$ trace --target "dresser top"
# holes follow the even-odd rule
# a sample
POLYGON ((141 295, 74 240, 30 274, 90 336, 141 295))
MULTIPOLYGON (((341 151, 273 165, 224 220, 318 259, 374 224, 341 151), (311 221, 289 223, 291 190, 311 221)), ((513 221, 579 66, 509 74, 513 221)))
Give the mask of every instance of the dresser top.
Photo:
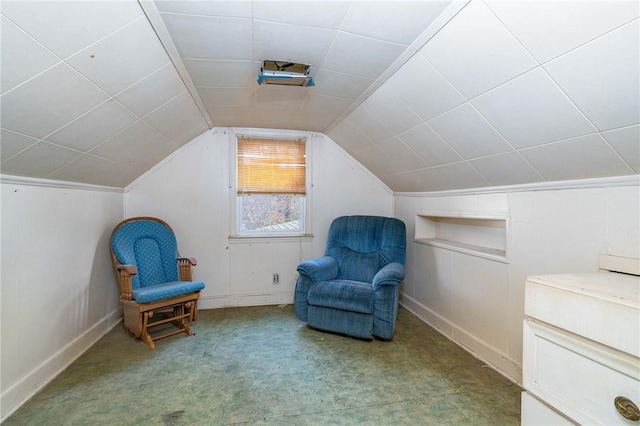
POLYGON ((530 276, 527 280, 534 283, 556 288, 570 292, 584 295, 635 308, 640 310, 640 277, 638 276, 612 272, 598 272, 594 273, 577 273, 530 276))

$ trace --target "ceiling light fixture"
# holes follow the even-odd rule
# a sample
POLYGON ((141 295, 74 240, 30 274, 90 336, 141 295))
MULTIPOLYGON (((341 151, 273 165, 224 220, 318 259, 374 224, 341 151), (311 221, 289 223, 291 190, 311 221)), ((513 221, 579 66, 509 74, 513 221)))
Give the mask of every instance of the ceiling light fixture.
POLYGON ((283 61, 265 60, 257 79, 258 85, 267 84, 295 86, 310 87, 315 85, 313 78, 308 76, 310 66, 305 64, 294 63, 283 61))

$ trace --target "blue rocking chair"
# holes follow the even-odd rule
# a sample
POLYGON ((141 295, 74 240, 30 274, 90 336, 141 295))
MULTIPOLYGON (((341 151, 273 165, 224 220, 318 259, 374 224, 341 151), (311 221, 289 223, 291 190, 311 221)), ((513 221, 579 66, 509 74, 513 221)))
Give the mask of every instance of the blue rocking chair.
POLYGON ((197 304, 200 292, 205 286, 204 282, 192 280, 191 268, 197 264, 196 259, 179 257, 175 235, 167 223, 159 219, 151 217, 135 217, 120 222, 115 228, 111 237, 111 247, 112 257, 118 276, 124 313, 124 326, 131 333, 145 342, 151 349, 155 347, 154 341, 180 333, 193 334, 188 322, 197 320, 197 304), (149 332, 149 328, 172 322, 178 329, 153 337, 149 332))

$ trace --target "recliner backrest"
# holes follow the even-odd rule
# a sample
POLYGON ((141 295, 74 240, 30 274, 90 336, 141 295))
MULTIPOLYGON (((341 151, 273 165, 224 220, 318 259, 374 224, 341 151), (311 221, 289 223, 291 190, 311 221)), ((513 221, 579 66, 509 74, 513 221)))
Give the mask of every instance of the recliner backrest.
POLYGON ((124 224, 114 232, 111 243, 113 251, 120 264, 137 266, 138 274, 132 276, 132 288, 135 289, 178 280, 178 270, 177 259, 178 255, 177 244, 173 231, 162 223, 152 220, 137 220, 124 224))
POLYGON ((406 243, 406 231, 404 223, 400 219, 376 216, 344 216, 335 219, 330 226, 325 254, 334 258, 338 261, 339 267, 338 279, 342 279, 371 282, 376 273, 383 267, 391 262, 405 263, 406 243))

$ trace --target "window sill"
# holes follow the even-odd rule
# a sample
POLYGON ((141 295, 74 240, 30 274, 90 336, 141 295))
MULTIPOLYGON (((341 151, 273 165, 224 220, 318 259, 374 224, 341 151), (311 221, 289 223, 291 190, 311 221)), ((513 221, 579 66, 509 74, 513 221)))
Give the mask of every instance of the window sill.
POLYGON ((297 243, 302 242, 311 242, 313 239, 313 234, 304 234, 302 235, 272 235, 258 236, 254 235, 248 236, 241 236, 237 235, 229 236, 229 244, 240 244, 263 243, 288 243, 293 242, 297 243))

